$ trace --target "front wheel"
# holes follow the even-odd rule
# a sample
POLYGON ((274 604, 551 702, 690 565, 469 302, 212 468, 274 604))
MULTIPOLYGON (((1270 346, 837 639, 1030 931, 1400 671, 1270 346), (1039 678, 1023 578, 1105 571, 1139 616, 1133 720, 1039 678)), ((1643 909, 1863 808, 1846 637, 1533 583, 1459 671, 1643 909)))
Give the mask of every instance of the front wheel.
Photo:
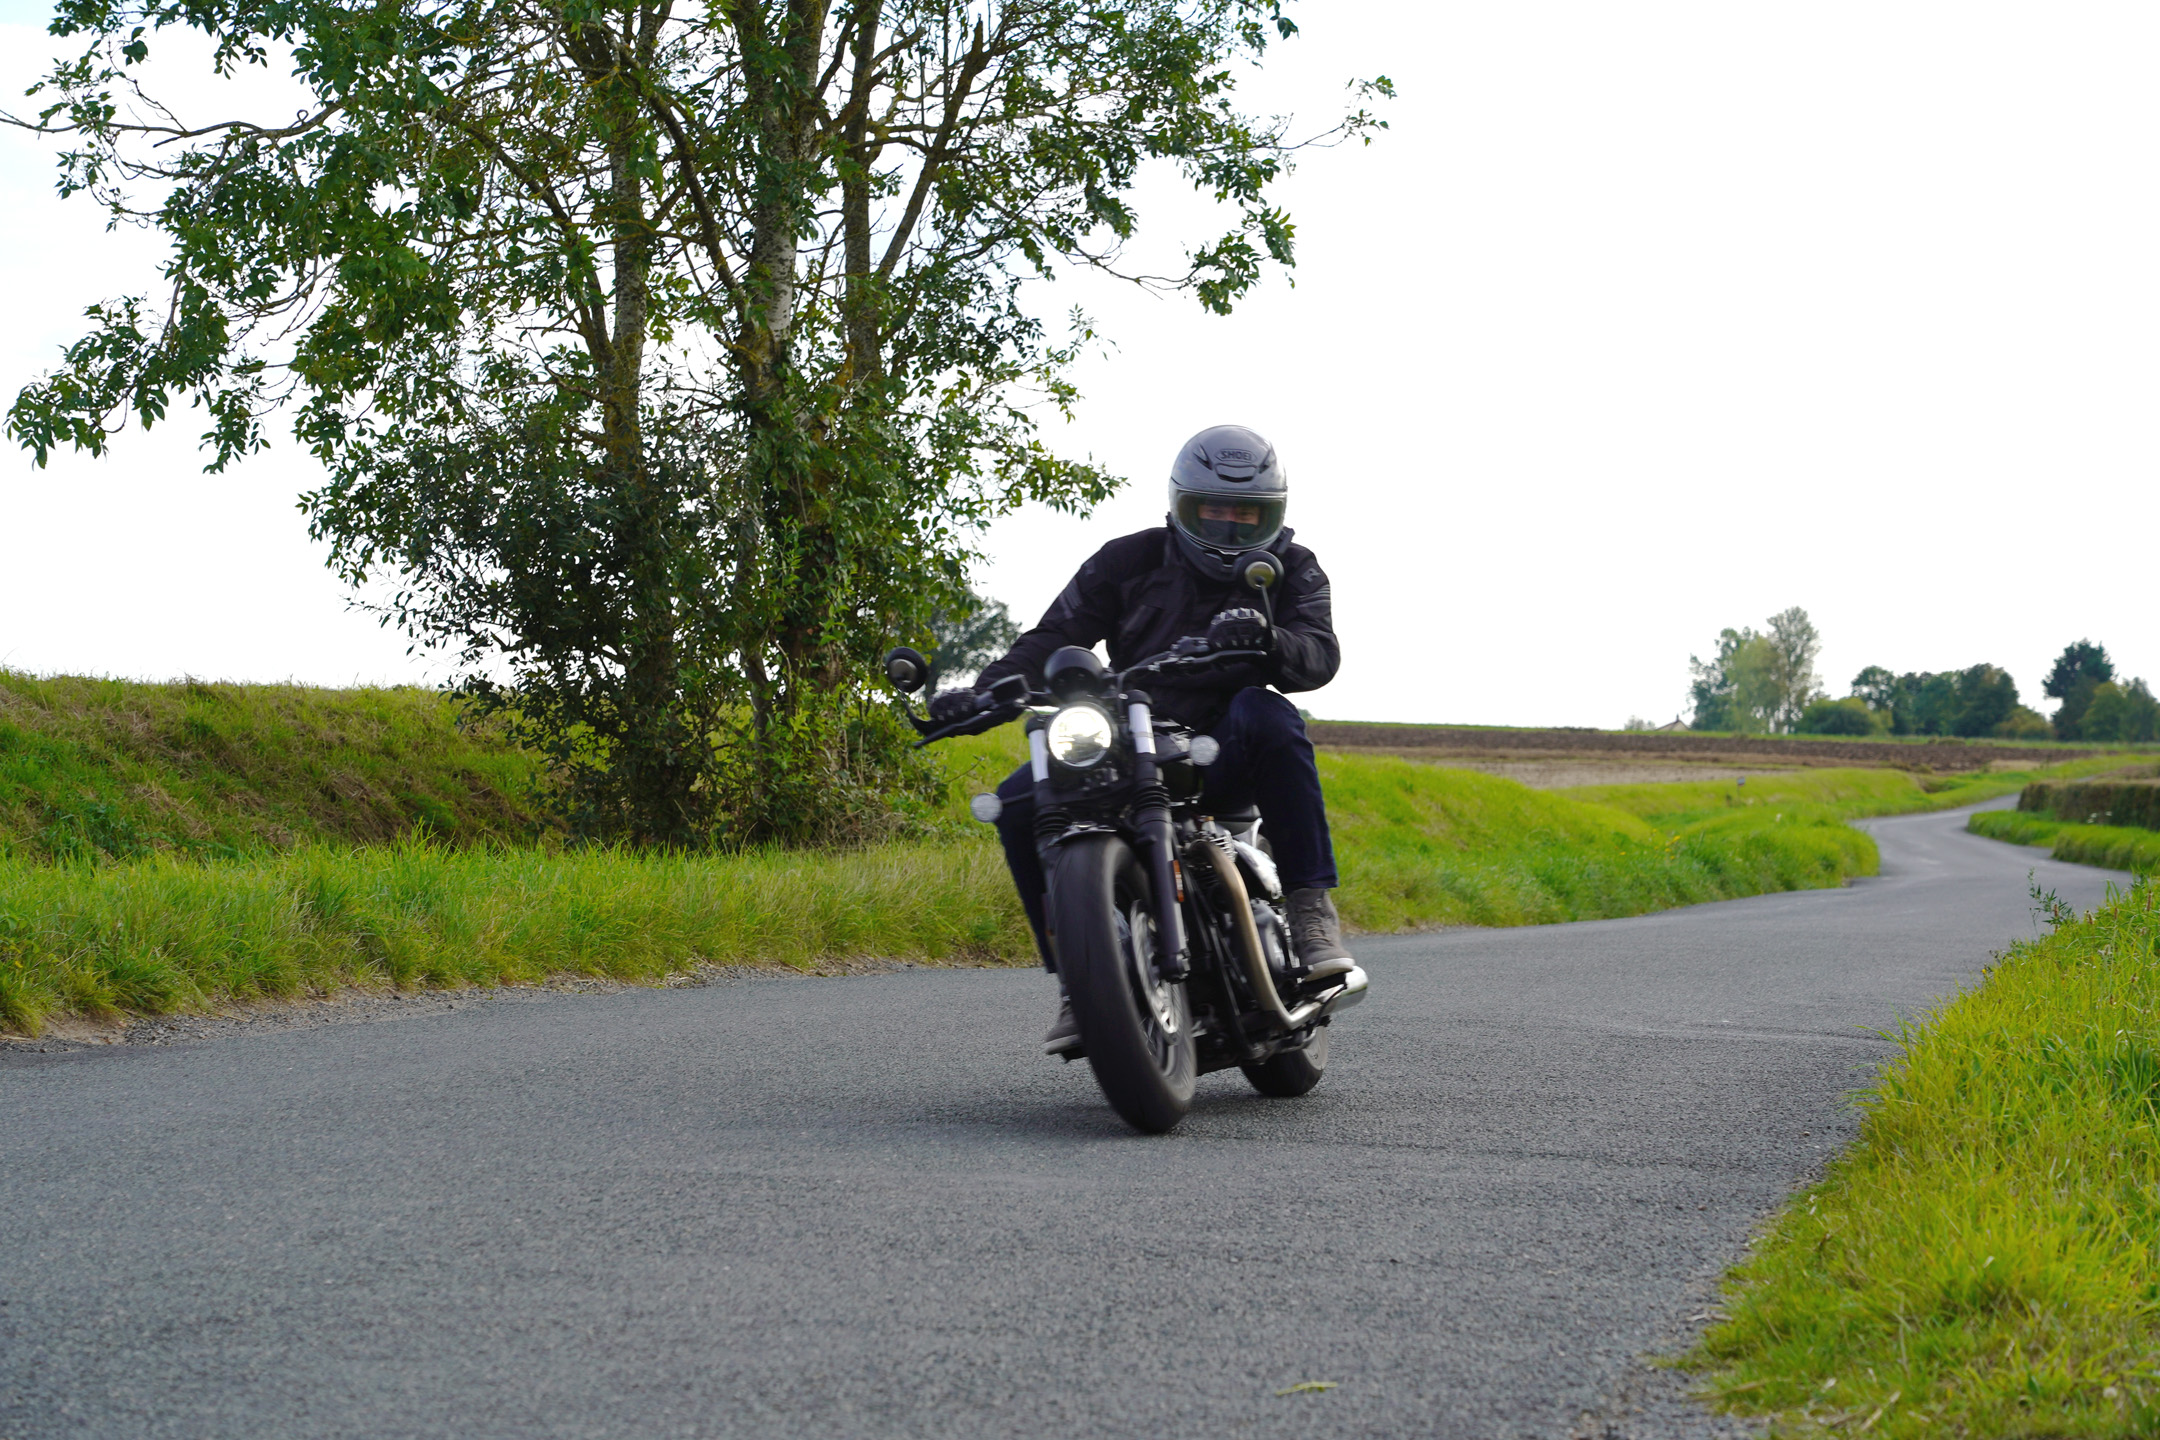
POLYGON ((1155 972, 1157 946, 1151 886, 1146 868, 1123 838, 1089 834, 1061 845, 1050 887, 1051 915, 1059 973, 1071 1000, 1089 1062, 1108 1101, 1129 1124, 1146 1133, 1166 1133, 1182 1119, 1190 1105, 1197 1075, 1191 1019, 1183 984, 1165 984, 1155 972))

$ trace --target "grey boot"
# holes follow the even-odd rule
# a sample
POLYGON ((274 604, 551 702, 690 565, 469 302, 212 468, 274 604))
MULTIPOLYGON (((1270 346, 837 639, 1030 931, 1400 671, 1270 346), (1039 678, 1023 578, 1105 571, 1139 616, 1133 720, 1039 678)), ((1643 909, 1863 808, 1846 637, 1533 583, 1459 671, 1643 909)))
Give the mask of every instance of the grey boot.
POLYGON ((1061 1056, 1068 1060, 1079 1058, 1082 1053, 1080 1033, 1069 997, 1061 989, 1059 1012, 1045 1037, 1043 1049, 1046 1056, 1061 1056))
POLYGON ((1288 920, 1295 952, 1308 983, 1327 980, 1348 973, 1356 964, 1343 946, 1339 919, 1329 892, 1318 887, 1292 891, 1288 898, 1288 920))

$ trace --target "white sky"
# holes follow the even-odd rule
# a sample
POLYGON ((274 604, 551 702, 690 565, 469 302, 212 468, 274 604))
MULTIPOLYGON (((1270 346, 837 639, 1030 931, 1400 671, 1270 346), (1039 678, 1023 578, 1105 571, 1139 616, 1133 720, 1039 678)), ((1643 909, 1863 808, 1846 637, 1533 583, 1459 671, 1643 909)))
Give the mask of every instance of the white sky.
MULTIPOLYGON (((1323 717, 1615 726, 1633 713, 1665 721, 1684 704, 1689 652, 1708 653, 1718 630, 1802 604, 1826 637, 1821 669, 1836 694, 1867 663, 1905 670, 2003 664, 2032 704, 2052 655, 2083 635, 2106 643, 2124 673, 2160 677, 2149 546, 2160 511, 2155 401, 2160 339, 2160 9, 2138 4, 1378 3, 1302 6, 1305 35, 1280 50, 1253 93, 1319 122, 1352 74, 1390 73, 1402 92, 1373 146, 1312 155, 1283 195, 1299 224, 1301 265, 1226 320, 1093 281, 1050 287, 1045 311, 1083 304, 1118 349, 1084 366, 1081 420, 1050 439, 1132 476, 1133 486, 1090 521, 1022 515, 993 531, 982 586, 1031 620, 1096 544, 1161 519, 1163 474, 1180 440, 1209 423, 1251 423, 1276 442, 1293 475, 1292 522, 1332 574, 1346 665, 1334 686, 1301 701, 1323 717)), ((0 664, 27 670, 321 681, 442 678, 346 603, 292 504, 312 469, 289 441, 221 478, 200 475, 193 416, 155 434, 128 433, 106 462, 0 455, 0 664)), ((0 400, 51 363, 89 301, 147 287, 158 252, 139 235, 108 236, 90 204, 53 199, 46 148, 1 135, 0 400)), ((18 92, 45 46, 39 5, 1 0, 0 85, 18 92)), ((1143 195, 1143 224, 1200 218, 1183 193, 1158 187, 1143 195)))

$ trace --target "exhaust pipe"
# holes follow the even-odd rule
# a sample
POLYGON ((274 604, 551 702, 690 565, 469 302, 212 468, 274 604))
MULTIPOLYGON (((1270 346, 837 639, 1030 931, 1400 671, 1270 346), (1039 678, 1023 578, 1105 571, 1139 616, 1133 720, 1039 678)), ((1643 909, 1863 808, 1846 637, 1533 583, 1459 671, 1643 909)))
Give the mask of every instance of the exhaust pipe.
POLYGON ((1285 1005, 1276 989, 1252 915, 1250 898, 1237 864, 1232 838, 1218 829, 1202 835, 1188 847, 1187 859, 1206 862, 1214 871, 1229 901, 1239 948, 1249 982, 1264 1012, 1285 1030, 1298 1030, 1335 1011, 1355 1005, 1364 998, 1369 984, 1365 970, 1356 966, 1342 978, 1342 984, 1321 998, 1304 1001, 1293 1010, 1285 1005))

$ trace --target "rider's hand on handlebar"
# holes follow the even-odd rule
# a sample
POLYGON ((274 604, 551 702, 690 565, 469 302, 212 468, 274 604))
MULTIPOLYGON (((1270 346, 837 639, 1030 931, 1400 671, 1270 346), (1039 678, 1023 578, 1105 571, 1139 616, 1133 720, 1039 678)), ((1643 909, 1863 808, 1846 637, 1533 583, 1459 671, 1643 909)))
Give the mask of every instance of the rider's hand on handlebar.
POLYGON ((1261 611, 1247 606, 1223 610, 1213 617, 1207 635, 1208 644, 1215 650, 1272 650, 1275 637, 1266 617, 1261 611))
POLYGON ((935 694, 928 703, 929 718, 940 725, 948 725, 971 717, 981 710, 986 697, 976 690, 965 688, 956 688, 935 694))

